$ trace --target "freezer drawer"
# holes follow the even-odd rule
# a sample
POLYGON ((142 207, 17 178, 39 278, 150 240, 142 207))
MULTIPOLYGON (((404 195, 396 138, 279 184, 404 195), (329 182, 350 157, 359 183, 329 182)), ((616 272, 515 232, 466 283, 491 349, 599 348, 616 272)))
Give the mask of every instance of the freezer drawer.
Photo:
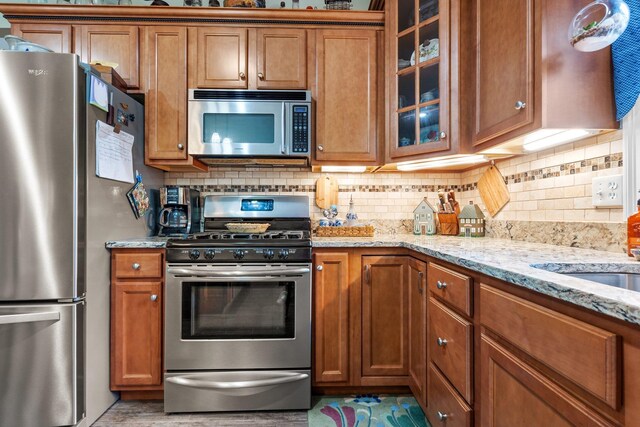
POLYGON ((277 371, 243 371, 175 372, 165 373, 164 398, 164 409, 166 413, 188 412, 267 410, 281 410, 310 409, 311 395, 310 370, 301 370, 289 371, 279 370, 277 371))
POLYGON ((81 420, 85 411, 84 391, 83 338, 85 311, 84 301, 70 304, 42 305, 0 305, 0 391, 0 424, 10 426, 58 426, 75 425, 81 420))

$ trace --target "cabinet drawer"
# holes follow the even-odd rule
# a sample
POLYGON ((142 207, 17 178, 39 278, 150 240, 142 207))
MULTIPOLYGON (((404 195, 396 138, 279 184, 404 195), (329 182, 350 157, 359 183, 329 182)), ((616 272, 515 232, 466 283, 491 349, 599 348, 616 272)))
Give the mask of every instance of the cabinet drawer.
POLYGON ((119 279, 136 278, 162 278, 163 256, 161 252, 133 252, 117 253, 114 254, 114 267, 115 277, 119 279))
POLYGON ((469 427, 471 424, 471 409, 457 393, 434 365, 430 364, 430 374, 428 377, 428 388, 429 404, 427 410, 427 417, 430 423, 434 427, 440 426, 453 427, 469 427))
POLYGON ((472 316, 472 279, 469 277, 433 263, 429 263, 428 278, 428 286, 431 292, 455 308, 460 310, 468 316, 472 316))
POLYGON ((431 360, 443 373, 462 396, 470 403, 472 402, 472 349, 473 329, 471 324, 434 299, 430 297, 428 310, 429 316, 429 343, 431 360))
POLYGON ((480 290, 481 313, 480 318, 482 325, 494 331, 528 354, 616 409, 620 402, 620 376, 618 337, 613 333, 575 319, 481 283, 480 290))

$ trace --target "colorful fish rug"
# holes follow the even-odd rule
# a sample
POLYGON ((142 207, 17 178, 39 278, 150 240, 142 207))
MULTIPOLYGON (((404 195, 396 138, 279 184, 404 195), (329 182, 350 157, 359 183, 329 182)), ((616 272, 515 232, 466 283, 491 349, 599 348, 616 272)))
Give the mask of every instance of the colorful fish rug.
POLYGON ((370 395, 363 395, 340 397, 325 397, 319 398, 308 412, 309 427, 430 427, 422 410, 415 399, 410 396, 370 395))

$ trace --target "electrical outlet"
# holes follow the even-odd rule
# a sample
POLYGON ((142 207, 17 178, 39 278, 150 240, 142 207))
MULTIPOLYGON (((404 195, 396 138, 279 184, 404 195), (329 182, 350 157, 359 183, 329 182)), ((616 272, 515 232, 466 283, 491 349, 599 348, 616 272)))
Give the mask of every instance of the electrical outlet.
POLYGON ((592 183, 592 204, 596 207, 623 207, 623 175, 613 175, 611 176, 593 178, 592 183))

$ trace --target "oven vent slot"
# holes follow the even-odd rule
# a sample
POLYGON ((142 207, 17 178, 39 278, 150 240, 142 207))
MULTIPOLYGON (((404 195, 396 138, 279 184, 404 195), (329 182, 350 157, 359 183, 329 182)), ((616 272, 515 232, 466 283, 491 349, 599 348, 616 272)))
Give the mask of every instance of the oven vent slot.
POLYGON ((308 91, 256 91, 234 90, 193 90, 193 100, 252 100, 275 101, 297 101, 308 102, 309 98, 308 91))

